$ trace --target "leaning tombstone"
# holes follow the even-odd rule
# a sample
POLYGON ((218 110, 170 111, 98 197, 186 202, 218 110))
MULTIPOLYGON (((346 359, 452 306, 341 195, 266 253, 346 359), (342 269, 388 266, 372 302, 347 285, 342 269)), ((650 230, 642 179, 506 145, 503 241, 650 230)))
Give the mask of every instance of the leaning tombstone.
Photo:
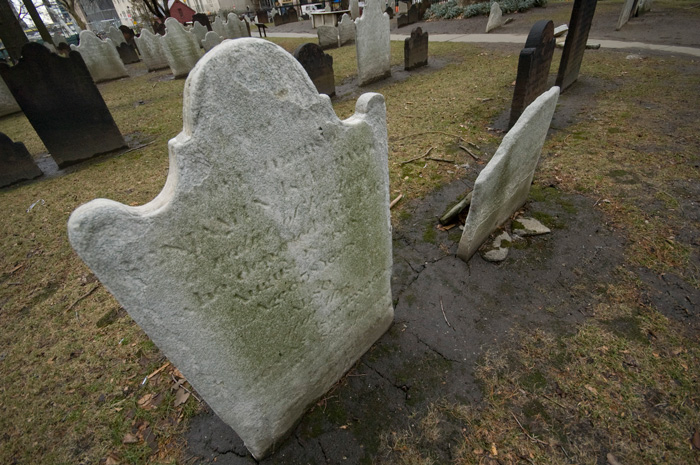
POLYGON ((349 3, 350 15, 353 20, 359 17, 359 0, 350 0, 349 3))
POLYGON ((391 75, 390 60, 391 56, 390 41, 390 20, 388 15, 382 11, 380 0, 367 0, 361 17, 356 20, 356 42, 359 86, 365 85, 375 81, 383 79, 391 75))
POLYGON ((99 154, 119 149, 126 145, 111 115, 80 54, 72 50, 67 59, 51 53, 38 43, 26 43, 22 50, 22 58, 16 66, 11 67, 0 63, 0 74, 52 157, 61 168, 99 154))
POLYGON ((419 6, 418 4, 413 4, 409 7, 408 12, 408 18, 409 24, 413 24, 421 20, 419 6))
POLYGON ((136 43, 141 53, 141 56, 149 71, 154 71, 168 67, 168 63, 162 44, 162 36, 158 34, 152 34, 148 29, 143 29, 138 37, 135 38, 136 43))
POLYGON ((355 24, 354 22, 347 13, 342 15, 341 21, 338 24, 339 41, 339 45, 342 46, 346 44, 354 42, 356 37, 355 30, 355 24))
POLYGON ((337 27, 324 25, 325 26, 317 26, 317 33, 319 44, 319 46, 323 49, 337 48, 339 45, 339 32, 337 27))
POLYGON ((525 108, 546 90, 550 67, 556 42, 554 36, 554 28, 552 20, 539 20, 532 27, 526 41, 525 46, 520 52, 517 72, 516 83, 510 111, 509 128, 514 125, 525 108))
POLYGON ((0 78, 0 117, 16 113, 21 111, 21 110, 15 99, 7 86, 4 81, 0 78))
POLYGON ((71 45, 71 49, 79 53, 87 66, 95 83, 128 76, 128 73, 113 42, 109 39, 101 40, 92 31, 82 30, 79 36, 80 42, 78 46, 71 45))
POLYGON ((505 136, 497 151, 475 181, 470 207, 456 256, 467 262, 490 235, 526 202, 534 174, 559 96, 559 87, 552 87, 527 107, 515 125, 505 136))
POLYGON ((502 11, 498 2, 494 2, 491 4, 491 8, 486 28, 486 34, 492 30, 500 27, 503 25, 504 21, 502 17, 502 11))
POLYGON ((166 27, 166 34, 162 40, 165 55, 174 77, 185 77, 201 57, 200 46, 196 41, 196 36, 185 30, 181 23, 171 17, 166 19, 165 23, 166 27))
POLYGON ((294 427, 301 414, 324 394, 390 326, 393 316, 390 282, 392 265, 385 103, 380 93, 363 94, 357 101, 355 115, 341 122, 335 114, 329 98, 318 94, 300 63, 278 46, 263 39, 224 41, 197 64, 188 77, 183 100, 183 131, 169 142, 171 169, 163 191, 152 202, 136 208, 101 198, 75 209, 68 222, 69 241, 84 261, 223 421, 233 428, 256 459, 262 458, 294 427), (266 115, 267 126, 250 113, 266 115), (250 76, 269 76, 260 81, 250 76))
POLYGON ((417 27, 412 30, 410 37, 405 39, 404 44, 404 69, 408 71, 420 67, 427 65, 428 61, 428 42, 429 36, 428 32, 423 33, 421 28, 417 27))
POLYGON ((201 23, 197 21, 194 21, 192 28, 191 27, 190 32, 194 34, 200 42, 203 41, 206 35, 210 30, 205 26, 201 23))
MULTIPOLYGON (((638 0, 624 0, 624 2, 619 16, 617 25, 615 30, 620 30, 629 20, 634 13, 637 7, 638 0)), ((597 3, 597 1, 593 3, 597 3)), ((573 11, 572 14, 573 17, 573 11)))
POLYGON ((217 33, 212 31, 207 32, 203 41, 202 40, 202 45, 206 52, 208 52, 217 45, 221 43, 222 40, 217 33))
POLYGON ((33 179, 43 174, 22 142, 14 142, 5 134, 0 132, 0 187, 4 187, 20 181, 33 179))
POLYGON ((577 80, 586 47, 587 42, 590 29, 595 12, 597 0, 574 0, 568 31, 559 67, 556 81, 556 85, 560 87, 562 94, 572 84, 577 80))
POLYGON ((312 43, 301 44, 294 52, 293 55, 300 63, 312 81, 319 94, 325 94, 332 98, 335 94, 335 88, 333 66, 333 58, 331 55, 324 53, 321 47, 312 43))
POLYGON ((117 47, 122 43, 126 43, 124 36, 121 31, 113 26, 110 26, 107 32, 107 37, 111 39, 115 46, 116 47, 117 47))
MULTIPOLYGON (((204 27, 206 28, 205 34, 209 31, 213 30, 208 16, 206 14, 202 13, 197 13, 192 16, 192 20, 194 23, 198 23, 204 27)), ((193 24, 194 28, 195 24, 193 24)))
POLYGON ((651 11, 653 0, 639 0, 636 14, 637 16, 645 14, 647 12, 651 11))

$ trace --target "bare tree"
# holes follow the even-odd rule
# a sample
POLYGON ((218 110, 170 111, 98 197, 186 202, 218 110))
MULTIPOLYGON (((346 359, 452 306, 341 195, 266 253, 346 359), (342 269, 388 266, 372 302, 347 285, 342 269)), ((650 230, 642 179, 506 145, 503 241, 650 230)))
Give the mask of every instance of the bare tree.
POLYGON ((77 0, 56 0, 72 17, 74 21, 78 26, 82 30, 86 29, 86 25, 82 18, 79 14, 80 6, 77 0))
POLYGON ((170 12, 168 6, 168 0, 161 0, 160 2, 157 0, 142 0, 143 3, 148 11, 153 15, 157 17, 162 20, 164 20, 168 17, 170 17, 170 12))

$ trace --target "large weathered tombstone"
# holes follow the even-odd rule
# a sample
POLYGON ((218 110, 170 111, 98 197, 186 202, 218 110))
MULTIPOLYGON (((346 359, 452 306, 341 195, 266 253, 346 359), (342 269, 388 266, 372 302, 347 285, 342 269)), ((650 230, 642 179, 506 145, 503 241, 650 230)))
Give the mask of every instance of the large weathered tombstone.
POLYGON ((95 83, 128 76, 128 73, 113 42, 109 39, 103 40, 99 39, 92 31, 82 30, 79 36, 80 42, 79 46, 71 45, 71 49, 79 53, 87 66, 95 83))
MULTIPOLYGON (((208 16, 206 14, 202 13, 197 13, 192 16, 192 19, 194 23, 198 23, 206 28, 205 34, 209 31, 213 30, 208 16)), ((193 30, 196 25, 197 24, 193 24, 193 30)))
POLYGON ((463 233, 459 244, 457 256, 467 262, 490 234, 509 218, 527 199, 534 174, 559 96, 559 87, 553 87, 539 97, 525 110, 515 125, 505 136, 497 151, 475 181, 471 202, 463 233))
POLYGON ((154 71, 168 67, 168 62, 163 49, 162 40, 163 36, 151 33, 148 29, 143 29, 140 34, 135 40, 141 54, 141 56, 149 71, 154 71))
POLYGON ((0 74, 35 130, 60 168, 105 152, 116 150, 126 145, 115 123, 80 54, 72 50, 67 59, 53 54, 40 44, 28 43, 22 48, 22 58, 16 66, 12 67, 0 63, 0 74))
POLYGON ((337 48, 339 45, 339 32, 337 27, 325 25, 323 26, 317 26, 317 33, 319 44, 319 46, 323 49, 337 48))
POLYGON ((301 44, 294 52, 293 55, 301 64, 311 79, 315 87, 320 94, 325 94, 331 97, 335 95, 335 88, 333 66, 333 58, 331 55, 324 53, 321 47, 312 43, 301 44))
POLYGON ((349 5, 351 19, 355 19, 359 17, 359 0, 350 0, 349 5))
POLYGON ((221 37, 214 31, 207 32, 203 41, 202 40, 202 45, 206 52, 210 51, 214 47, 222 42, 221 37))
POLYGON ((0 117, 15 113, 22 111, 21 110, 15 99, 7 86, 4 81, 0 78, 0 117))
POLYGON ((390 40, 390 20, 387 14, 382 11, 383 2, 379 0, 367 0, 361 17, 356 20, 356 42, 359 85, 365 85, 375 81, 383 79, 391 75, 390 61, 391 57, 390 40))
POLYGON ((277 45, 263 39, 242 39, 224 42, 203 57, 190 74, 183 95, 183 131, 170 142, 171 169, 163 191, 152 202, 136 208, 100 198, 78 208, 67 222, 70 242, 80 256, 174 365, 183 373, 217 415, 237 432, 256 459, 262 457, 293 427, 304 410, 326 392, 390 326, 393 316, 390 282, 392 264, 389 202, 386 118, 384 100, 380 94, 364 94, 357 100, 355 116, 340 122, 327 96, 319 95, 299 62, 277 45), (256 115, 266 115, 264 126, 256 115))
POLYGON ((556 85, 560 87, 562 94, 572 84, 577 80, 586 47, 587 40, 597 4, 597 0, 574 0, 568 31, 559 67, 556 81, 556 85))
POLYGON ((355 24, 354 22, 347 13, 342 15, 341 20, 338 24, 339 41, 339 45, 342 46, 346 44, 354 42, 356 37, 355 30, 355 24))
POLYGON ((494 29, 502 26, 504 22, 502 15, 502 11, 498 2, 491 3, 491 8, 487 23, 485 32, 487 33, 494 29))
POLYGON ((140 59, 134 48, 130 45, 123 41, 119 46, 116 47, 121 60, 125 64, 135 63, 140 61, 140 59))
POLYGON ((204 25, 198 21, 194 21, 190 32, 195 35, 200 42, 204 40, 206 35, 210 30, 204 25))
POLYGON ((554 28, 552 20, 539 20, 532 27, 526 41, 525 46, 520 53, 515 87, 511 107, 509 123, 509 128, 513 126, 527 106, 546 90, 549 73, 556 42, 554 35, 554 28))
POLYGON ((116 47, 117 47, 122 43, 126 43, 124 36, 121 31, 113 26, 110 26, 107 32, 107 37, 111 39, 115 46, 116 47))
POLYGON ((171 17, 166 19, 165 23, 167 32, 162 39, 163 49, 170 68, 175 77, 185 77, 201 57, 200 46, 196 41, 196 36, 185 30, 181 23, 171 17))
POLYGON ((212 30, 216 32, 221 37, 227 37, 227 33, 226 26, 224 22, 221 17, 217 16, 212 24, 212 30))
POLYGON ((429 36, 428 32, 423 33, 421 28, 417 27, 412 30, 410 37, 405 39, 404 44, 404 66, 405 70, 410 70, 427 65, 428 61, 428 46, 429 36))
MULTIPOLYGON (((616 28, 616 30, 620 30, 629 20, 631 16, 633 16, 638 4, 638 0, 625 0, 622 7, 616 28)), ((597 1, 593 3, 597 3, 597 1)), ((572 14, 573 17, 573 11, 572 14)))
POLYGON ((234 39, 242 37, 241 30, 239 26, 240 21, 235 13, 229 13, 227 17, 227 21, 224 26, 226 33, 225 37, 229 39, 234 39))
POLYGON ((43 174, 36 164, 22 142, 14 142, 5 134, 0 132, 0 187, 4 187, 23 180, 33 179, 43 174))

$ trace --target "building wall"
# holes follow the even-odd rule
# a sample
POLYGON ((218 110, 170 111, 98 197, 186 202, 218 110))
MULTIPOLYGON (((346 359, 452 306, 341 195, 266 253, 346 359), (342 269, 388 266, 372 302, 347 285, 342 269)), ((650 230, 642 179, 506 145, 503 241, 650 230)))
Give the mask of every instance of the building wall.
POLYGON ((116 10, 112 0, 78 0, 81 8, 86 18, 86 23, 89 29, 95 32, 99 32, 108 30, 110 26, 118 27, 121 23, 120 17, 116 10))

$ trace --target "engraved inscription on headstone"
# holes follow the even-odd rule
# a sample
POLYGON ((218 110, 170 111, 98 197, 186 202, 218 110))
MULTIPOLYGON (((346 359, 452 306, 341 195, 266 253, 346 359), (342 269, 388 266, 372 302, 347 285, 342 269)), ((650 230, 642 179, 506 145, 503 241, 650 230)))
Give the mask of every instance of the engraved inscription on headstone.
POLYGON ((509 128, 513 126, 527 106, 546 90, 549 73, 555 45, 555 40, 553 34, 554 28, 552 20, 539 20, 532 27, 526 41, 525 46, 520 53, 517 72, 516 83, 510 111, 509 128))
POLYGON ((423 33, 421 28, 419 27, 413 29, 410 37, 405 39, 404 44, 404 66, 405 70, 410 70, 427 65, 428 61, 428 44, 429 36, 428 32, 423 33))
POLYGON ((97 87, 94 83, 80 54, 72 50, 67 59, 51 53, 43 46, 37 43, 27 43, 22 50, 22 58, 16 66, 12 67, 0 63, 0 73, 29 121, 60 168, 96 155, 124 147, 125 143, 97 87))
POLYGON ((356 43, 358 70, 358 80, 360 86, 385 78, 391 75, 390 61, 391 57, 390 40, 390 20, 387 14, 382 11, 383 2, 379 0, 367 0, 361 17, 356 20, 356 43))
POLYGON ((216 413, 236 431, 256 458, 262 458, 294 425, 305 409, 325 393, 390 326, 393 316, 390 282, 392 266, 385 101, 380 94, 363 94, 357 102, 355 116, 339 121, 327 96, 319 95, 299 62, 277 45, 263 39, 224 41, 199 62, 188 77, 183 100, 183 131, 170 142, 171 169, 163 191, 152 202, 136 208, 100 198, 74 210, 67 225, 70 242, 83 260, 216 413), (260 125, 260 114, 270 124, 260 125))
POLYGON ((0 133, 0 187, 4 187, 23 180, 33 179, 43 174, 36 164, 22 142, 14 142, 7 136, 3 133, 0 133))
POLYGON ((597 0, 574 0, 568 31, 560 63, 556 81, 556 85, 560 87, 562 94, 572 84, 577 80, 586 47, 587 40, 597 4, 597 0))
POLYGON ((128 76, 128 73, 113 42, 109 39, 103 40, 99 39, 92 31, 82 30, 79 36, 80 42, 79 46, 71 45, 71 49, 78 52, 82 57, 89 70, 91 76, 96 83, 104 81, 128 76))
POLYGON ((318 92, 327 95, 331 97, 335 95, 335 88, 333 68, 333 57, 323 52, 322 48, 315 44, 311 43, 307 43, 300 46, 294 51, 293 55, 301 64, 314 84, 318 92))
POLYGON ((188 31, 174 18, 171 17, 166 19, 165 23, 167 32, 162 38, 162 42, 165 55, 172 72, 175 77, 185 77, 201 57, 200 46, 195 36, 188 31))

